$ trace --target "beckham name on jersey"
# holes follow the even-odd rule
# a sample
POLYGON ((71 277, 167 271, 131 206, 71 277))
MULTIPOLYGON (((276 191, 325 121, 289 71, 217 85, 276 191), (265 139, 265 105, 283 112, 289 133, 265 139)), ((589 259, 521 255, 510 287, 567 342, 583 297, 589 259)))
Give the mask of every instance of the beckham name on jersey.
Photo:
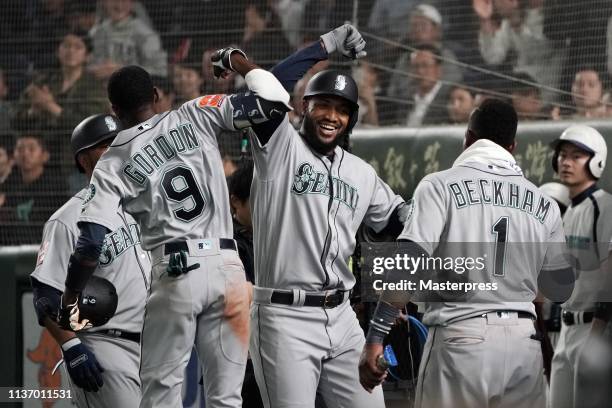
POLYGON ((543 224, 547 218, 551 205, 551 201, 540 194, 511 182, 500 180, 482 179, 480 178, 475 180, 463 180, 460 182, 454 182, 447 185, 453 199, 455 206, 459 209, 473 205, 489 205, 514 208, 525 212, 531 215, 543 224))
POLYGON ((199 148, 200 144, 196 135, 193 125, 190 123, 185 123, 169 130, 168 135, 162 134, 154 138, 152 143, 147 143, 136 153, 129 159, 123 169, 123 173, 131 180, 139 185, 143 185, 147 179, 147 175, 151 175, 155 171, 161 168, 165 161, 171 160, 178 154, 199 148))

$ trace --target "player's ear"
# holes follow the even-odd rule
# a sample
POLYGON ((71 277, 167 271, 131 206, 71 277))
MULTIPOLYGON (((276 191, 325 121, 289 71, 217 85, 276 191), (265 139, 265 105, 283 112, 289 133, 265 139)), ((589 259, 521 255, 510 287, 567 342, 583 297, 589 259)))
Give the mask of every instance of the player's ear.
POLYGON ((507 148, 508 152, 509 151, 512 155, 518 144, 517 140, 515 139, 512 144, 508 147, 507 148))
POLYGON ((235 212, 236 205, 239 200, 235 195, 231 194, 230 195, 230 206, 233 214, 234 210, 235 212))
POLYGON ((111 109, 115 116, 121 121, 123 120, 121 119, 125 119, 125 117, 124 113, 119 107, 115 105, 111 105, 111 109))
POLYGON ((478 138, 474 132, 468 127, 466 130, 464 137, 464 144, 463 146, 464 150, 470 147, 478 138))
POLYGON ((153 104, 157 104, 158 103, 160 98, 158 89, 157 87, 153 87, 153 94, 154 92, 153 99, 153 104))

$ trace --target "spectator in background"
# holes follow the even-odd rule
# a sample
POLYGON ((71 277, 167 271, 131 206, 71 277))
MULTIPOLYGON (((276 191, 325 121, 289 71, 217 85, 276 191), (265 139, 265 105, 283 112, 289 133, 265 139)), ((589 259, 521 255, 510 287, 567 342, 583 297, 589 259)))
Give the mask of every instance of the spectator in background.
POLYGON ((291 53, 292 49, 284 35, 280 20, 274 9, 269 4, 269 0, 248 0, 245 12, 245 22, 244 33, 242 41, 242 48, 253 61, 265 69, 270 68, 280 60, 291 53))
MULTIPOLYGON (((308 45, 313 42, 319 40, 320 33, 328 31, 331 27, 335 27, 353 19, 353 9, 354 1, 322 0, 306 0, 302 17, 301 29, 303 33, 302 40, 302 45, 308 45)), ((359 0, 359 8, 361 9, 364 3, 368 3, 364 0, 359 0)))
MULTIPOLYGON (((249 202, 251 185, 253 178, 253 162, 249 160, 239 166, 235 172, 228 179, 228 184, 229 196, 233 219, 234 238, 236 242, 240 258, 244 266, 246 277, 248 281, 254 284, 254 261, 253 238, 250 204, 249 202)), ((257 383, 256 382, 252 363, 249 357, 245 373, 242 391, 243 408, 263 408, 263 404, 257 383)))
POLYGON ((293 90, 291 101, 291 105, 293 106, 293 110, 288 113, 288 117, 294 128, 299 130, 300 129, 303 116, 303 105, 302 101, 306 86, 308 82, 314 74, 308 72, 299 80, 298 80, 293 90))
POLYGON ((378 110, 377 105, 376 96, 381 90, 379 83, 377 70, 372 66, 366 62, 362 62, 358 67, 353 69, 353 77, 357 83, 359 91, 359 104, 358 121, 357 126, 379 126, 378 110))
POLYGON ((3 184, 11 173, 13 167, 14 161, 10 151, 8 145, 4 144, 0 144, 0 184, 3 184))
POLYGON ((406 111, 404 104, 399 106, 396 113, 397 123, 412 127, 444 123, 448 123, 448 114, 446 106, 448 98, 448 89, 440 82, 442 74, 439 49, 431 45, 420 45, 411 53, 409 75, 414 78, 414 87, 409 94, 411 104, 406 111))
POLYGON ((572 100, 576 108, 576 113, 572 116, 575 118, 600 118, 608 116, 607 108, 607 104, 609 100, 609 94, 605 92, 605 88, 602 74, 595 68, 591 66, 581 66, 576 72, 572 86, 572 100))
MULTIPOLYGON (((6 198, 2 184, 3 184, 11 173, 13 168, 14 162, 10 149, 9 144, 3 141, 0 141, 0 207, 2 207, 4 203, 6 198)), ((1 136, 0 140, 4 140, 5 138, 1 136)))
POLYGON ((70 30, 88 32, 93 28, 96 22, 96 2, 89 0, 71 0, 66 5, 66 10, 65 8, 67 24, 70 30))
POLYGON ((104 0, 104 6, 108 17, 92 28, 93 46, 93 59, 90 69, 97 78, 106 80, 116 70, 124 65, 140 65, 152 75, 167 76, 167 55, 162 47, 159 35, 148 24, 132 14, 133 0, 104 0))
POLYGON ((455 85, 450 88, 449 98, 447 104, 448 116, 451 122, 457 124, 461 124, 468 123, 469 117, 472 111, 476 106, 476 95, 473 90, 462 85, 455 85))
POLYGON ((34 244, 39 242, 45 220, 49 218, 66 199, 63 183, 56 175, 51 172, 48 166, 50 155, 48 148, 41 132, 37 131, 29 131, 22 134, 17 138, 14 149, 14 158, 15 168, 2 185, 2 189, 5 195, 4 205, 0 208, 0 222, 3 226, 0 230, 0 245, 34 244))
POLYGON ((249 201, 251 185, 253 178, 253 162, 249 160, 237 167, 236 171, 228 177, 228 183, 229 199, 233 216, 234 234, 234 239, 236 240, 240 257, 244 265, 247 279, 254 284, 253 241, 251 214, 249 201))
MULTIPOLYGON (((535 78, 539 84, 556 89, 559 87, 559 80, 563 61, 565 54, 552 42, 545 37, 543 31, 543 15, 541 7, 534 7, 526 1, 512 0, 473 0, 474 9, 480 20, 479 46, 483 59, 487 64, 498 65, 505 62, 510 64, 515 71, 525 72, 535 78), (507 61, 513 53, 516 57, 516 61, 507 61)), ((546 91, 541 95, 544 101, 549 102, 559 97, 554 92, 546 91)))
POLYGON ((29 40, 31 43, 27 46, 30 56, 30 60, 37 70, 50 68, 54 65, 56 48, 57 43, 68 28, 64 12, 65 0, 40 0, 35 3, 34 14, 30 18, 29 40))
POLYGON ((550 113, 545 112, 545 107, 541 98, 541 91, 534 78, 528 74, 523 72, 518 72, 513 74, 515 81, 511 86, 510 93, 513 107, 515 108, 519 121, 545 120, 550 118, 550 113))
POLYGON ((186 59, 175 63, 173 67, 172 83, 176 94, 176 100, 174 106, 177 107, 190 100, 197 98, 203 94, 204 80, 202 73, 201 59, 197 56, 195 52, 190 52, 186 59))
POLYGON ((22 120, 39 122, 37 127, 47 127, 59 129, 72 129, 83 118, 95 113, 108 110, 105 93, 101 85, 91 74, 87 73, 85 69, 91 48, 91 40, 85 32, 71 31, 62 36, 56 53, 60 69, 44 72, 36 75, 34 81, 29 85, 21 96, 17 109, 17 119, 22 120))
POLYGON ((152 77, 153 84, 157 90, 158 98, 155 104, 154 109, 156 113, 160 113, 172 110, 175 105, 175 101, 176 95, 172 83, 167 77, 153 76, 152 77))
MULTIPOLYGON (((575 71, 587 61, 600 71, 604 71, 606 63, 606 41, 604 41, 608 20, 612 14, 612 3, 608 0, 571 1, 565 0, 544 0, 543 10, 544 18, 544 35, 557 43, 557 47, 566 49, 567 51, 561 74, 561 89, 570 93, 575 71)), ((569 104, 571 98, 564 95, 562 99, 563 103, 569 104)))
MULTIPOLYGON (((442 37, 443 33, 442 24, 442 16, 436 8, 428 4, 423 3, 415 7, 411 13, 408 26, 407 44, 412 47, 423 44, 434 46, 440 50, 442 73, 441 79, 453 83, 457 83, 461 81, 463 74, 463 69, 456 63, 457 58, 454 52, 450 49, 443 46, 442 37)), ((412 82, 417 78, 406 77, 405 73, 410 65, 411 51, 403 52, 399 58, 395 67, 396 71, 393 75, 389 87, 389 93, 397 97, 407 94, 414 85, 412 82)))
POLYGON ((0 67, 0 135, 3 135, 9 133, 13 107, 11 103, 7 100, 9 93, 9 89, 4 70, 0 67))
POLYGON ((368 29, 377 35, 393 41, 399 42, 406 37, 410 26, 405 22, 409 21, 412 10, 422 1, 418 0, 376 0, 372 9, 367 25, 368 29))

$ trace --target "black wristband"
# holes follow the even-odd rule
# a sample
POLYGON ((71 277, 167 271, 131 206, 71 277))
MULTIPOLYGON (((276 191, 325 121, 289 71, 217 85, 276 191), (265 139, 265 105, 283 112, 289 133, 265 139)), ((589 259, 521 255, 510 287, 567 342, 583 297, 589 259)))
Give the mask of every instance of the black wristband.
POLYGON ((66 288, 74 292, 79 293, 83 290, 91 276, 97 267, 97 262, 93 262, 79 259, 74 253, 70 257, 68 266, 67 275, 65 283, 66 288))

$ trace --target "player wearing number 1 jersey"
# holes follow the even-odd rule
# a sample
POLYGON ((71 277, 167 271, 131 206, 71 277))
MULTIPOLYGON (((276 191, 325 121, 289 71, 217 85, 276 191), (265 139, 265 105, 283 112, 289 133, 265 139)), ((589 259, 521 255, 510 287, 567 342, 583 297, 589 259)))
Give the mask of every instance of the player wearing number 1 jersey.
MULTIPOLYGON (((572 287, 571 270, 563 256, 565 239, 559 209, 555 202, 525 178, 513 157, 517 119, 515 110, 506 103, 496 100, 488 100, 472 112, 464 143, 465 149, 450 169, 428 175, 420 182, 414 193, 412 209, 399 240, 412 241, 413 256, 443 254, 445 250, 465 256, 486 258, 486 267, 482 275, 450 270, 446 277, 497 285, 497 291, 474 291, 461 300, 454 299, 444 302, 426 302, 423 320, 430 328, 419 371, 415 408, 515 407, 544 407, 546 394, 542 366, 542 357, 533 322, 535 315, 533 301, 539 288, 545 295, 566 299, 572 287), (567 285, 554 286, 565 278, 567 285)), ((382 341, 397 315, 397 309, 383 297, 372 320, 360 369, 362 385, 368 389, 375 387, 384 376, 384 371, 375 364, 382 351, 382 341)))
POLYGON ((238 49, 223 49, 216 54, 217 62, 223 70, 235 70, 244 76, 250 91, 242 94, 205 96, 185 103, 176 110, 155 114, 154 107, 157 96, 149 74, 137 66, 123 67, 111 76, 108 86, 109 100, 126 129, 119 133, 107 152, 100 159, 94 171, 79 222, 81 233, 68 267, 65 293, 59 318, 61 324, 68 320, 78 321, 78 308, 70 309, 90 275, 101 246, 100 235, 111 227, 106 220, 120 207, 133 216, 141 228, 142 247, 152 252, 151 288, 145 312, 141 352, 142 407, 182 407, 181 392, 184 371, 195 343, 203 371, 206 407, 241 407, 241 389, 248 349, 248 317, 249 295, 243 267, 237 252, 233 236, 227 189, 216 136, 222 130, 234 130, 264 121, 278 112, 288 110, 289 96, 274 76, 250 63, 238 49))

